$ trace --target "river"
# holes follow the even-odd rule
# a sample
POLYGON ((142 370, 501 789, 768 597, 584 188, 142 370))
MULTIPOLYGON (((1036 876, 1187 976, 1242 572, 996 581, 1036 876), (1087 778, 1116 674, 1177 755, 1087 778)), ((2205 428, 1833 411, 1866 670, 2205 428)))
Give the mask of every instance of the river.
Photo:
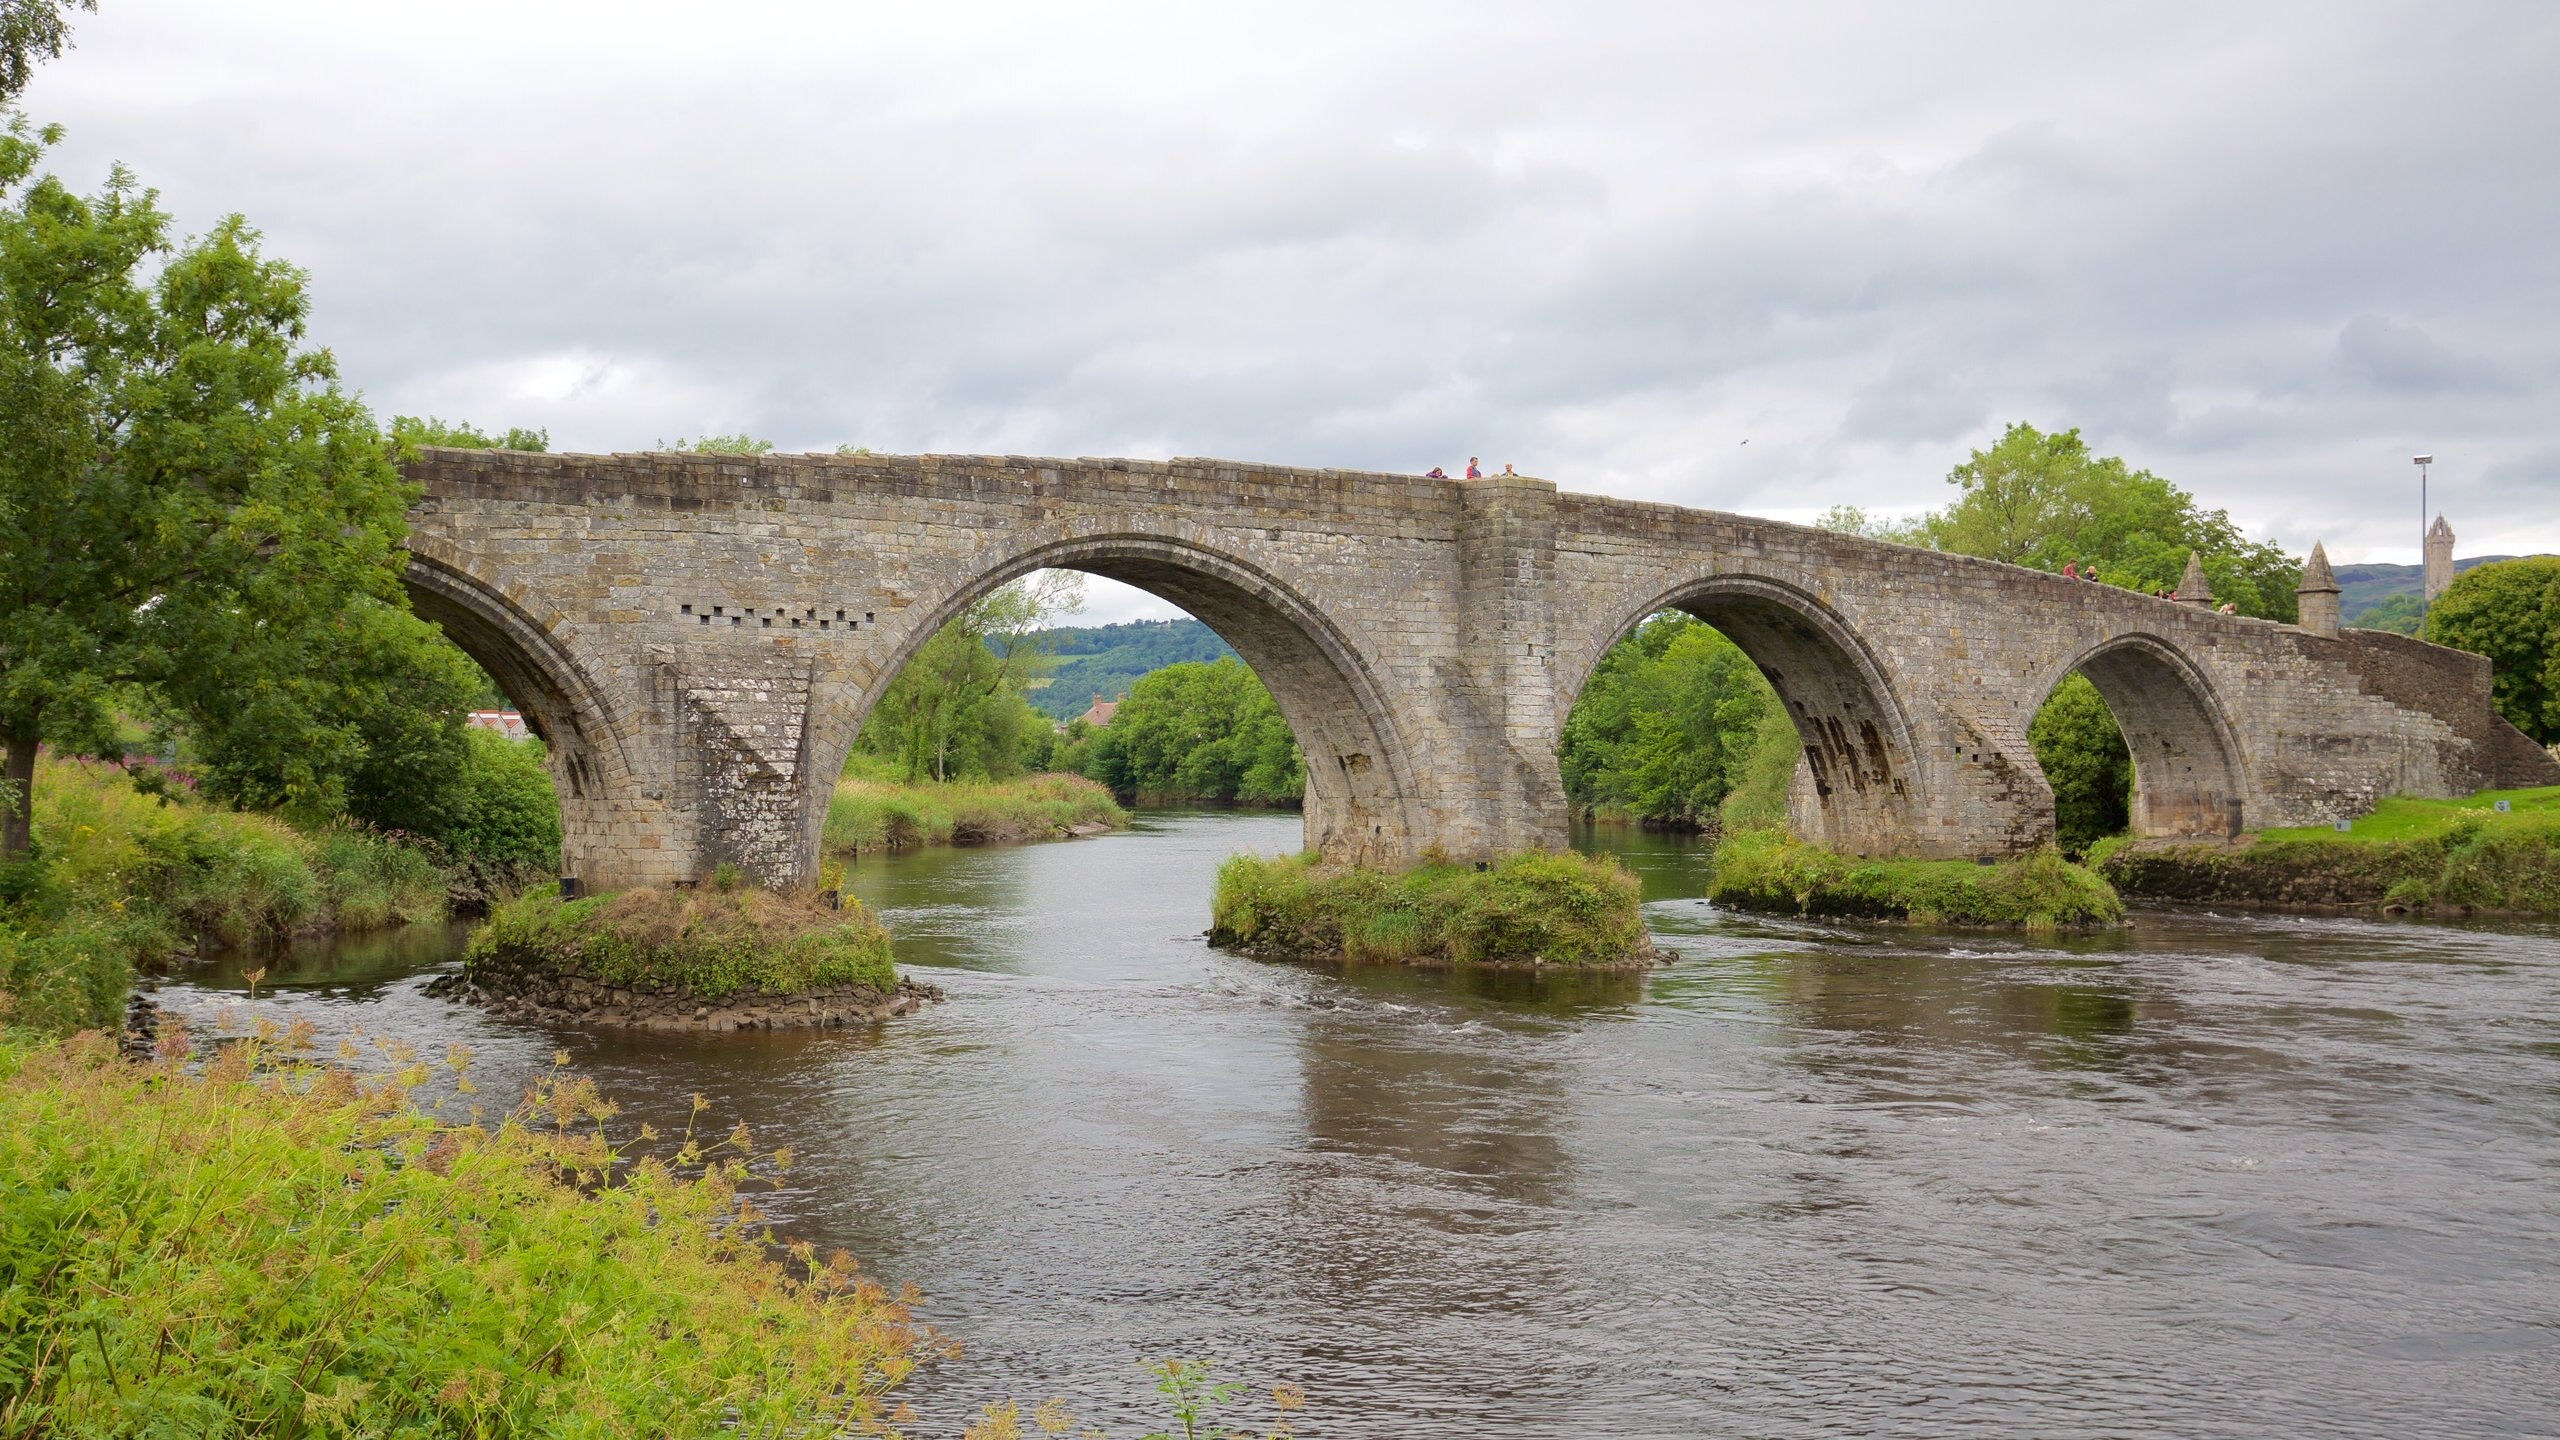
MULTIPOLYGON (((2560 1430, 2560 928, 2144 915, 2129 932, 2055 940, 1763 922, 1708 907, 1696 846, 1626 831, 1590 837, 1638 865, 1652 928, 1681 958, 1651 975, 1585 978, 1268 965, 1213 952, 1200 939, 1214 867, 1234 851, 1295 849, 1295 817, 1146 814, 1130 832, 1066 843, 864 858, 850 883, 894 928, 903 965, 945 986, 949 1002, 871 1033, 637 1036, 500 1019, 419 993, 457 955, 455 935, 433 928, 268 957, 258 1005, 322 1029, 471 1047, 483 1095, 504 1095, 563 1049, 638 1121, 679 1124, 693 1092, 798 1157, 770 1208, 789 1233, 853 1250, 872 1273, 922 1290, 921 1314, 965 1346, 906 1392, 940 1435, 978 1398, 1054 1396, 1130 1435, 1145 1359, 1190 1356, 1240 1380, 1304 1384, 1307 1436, 2104 1435, 2548 1435, 2560 1430)), ((182 1013, 239 1001, 237 961, 161 992, 182 1013)))

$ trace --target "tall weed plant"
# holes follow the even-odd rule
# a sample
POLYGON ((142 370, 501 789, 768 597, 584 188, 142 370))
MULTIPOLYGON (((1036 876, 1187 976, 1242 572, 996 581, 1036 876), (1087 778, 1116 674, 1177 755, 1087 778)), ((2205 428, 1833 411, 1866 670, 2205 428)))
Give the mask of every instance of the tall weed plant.
MULTIPOLYGON (((808 1435, 870 1433, 904 1416, 888 1395, 937 1342, 846 1256, 777 1245, 752 1195, 778 1178, 788 1156, 755 1150, 743 1128, 720 1142, 683 1137, 641 1156, 609 1131, 615 1112, 588 1083, 553 1074, 486 1128, 437 1121, 408 1100, 438 1067, 405 1055, 394 1078, 368 1082, 297 1052, 300 1036, 267 1031, 201 1066, 124 1064, 102 1036, 37 1047, 0 1040, 0 1356, 0 1434, 248 1436, 808 1435)), ((467 1091, 466 1056, 453 1055, 449 1070, 467 1091)))

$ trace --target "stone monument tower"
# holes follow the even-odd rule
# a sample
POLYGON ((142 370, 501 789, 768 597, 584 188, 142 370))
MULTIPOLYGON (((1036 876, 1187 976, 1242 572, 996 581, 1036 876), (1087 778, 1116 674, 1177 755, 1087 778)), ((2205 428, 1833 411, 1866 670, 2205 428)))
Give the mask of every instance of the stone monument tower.
POLYGON ((2442 594, 2454 578, 2454 554, 2455 536, 2444 517, 2439 514, 2425 535, 2423 571, 2423 599, 2430 604, 2442 594))
POLYGON ((2298 628, 2308 633, 2336 637, 2341 627, 2341 589, 2336 580, 2322 544, 2315 543, 2305 567, 2298 589, 2298 628))

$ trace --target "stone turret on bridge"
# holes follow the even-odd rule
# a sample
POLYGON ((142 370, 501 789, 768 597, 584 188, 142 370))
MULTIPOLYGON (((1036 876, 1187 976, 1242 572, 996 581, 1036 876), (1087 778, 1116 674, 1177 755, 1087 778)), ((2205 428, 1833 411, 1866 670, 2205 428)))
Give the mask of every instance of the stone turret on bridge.
POLYGON ((562 455, 428 449, 405 468, 424 493, 411 512, 409 584, 418 607, 488 669, 546 740, 563 811, 564 868, 594 890, 698 878, 724 860, 778 885, 811 877, 829 793, 863 720, 897 672, 938 628, 997 585, 1047 566, 1117 578, 1179 604, 1230 642, 1269 688, 1307 759, 1305 843, 1332 858, 1398 864, 1434 847, 1460 859, 1565 842, 1568 816, 1555 750, 1564 717, 1602 653, 1650 614, 1678 608, 1719 627, 1768 675, 1803 740, 1801 827, 1848 853, 1968 856, 2018 853, 2051 840, 2053 800, 2025 733, 2052 686, 2076 670, 2097 684, 2135 756, 2134 827, 2143 834, 2213 834, 2350 817, 2388 793, 2458 794, 2492 784, 2560 783, 2560 767, 2489 708, 2487 661, 2392 635, 2284 626, 2015 567, 1747 517, 1568 493, 1528 476, 1466 481, 1238 464, 1009 457, 562 455))
POLYGON ((2309 634, 2335 638, 2341 630, 2341 588, 2336 580, 2322 544, 2315 542, 2297 590, 2298 627, 2309 634))

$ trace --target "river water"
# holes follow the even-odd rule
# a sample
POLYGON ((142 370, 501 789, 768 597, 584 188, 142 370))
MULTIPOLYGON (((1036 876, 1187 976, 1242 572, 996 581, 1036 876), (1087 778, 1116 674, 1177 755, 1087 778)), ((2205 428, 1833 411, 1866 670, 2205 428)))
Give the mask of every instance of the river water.
MULTIPOLYGON (((456 957, 455 936, 431 929, 269 958, 259 1007, 322 1029, 472 1047, 483 1094, 504 1095, 563 1049, 638 1121, 680 1124, 692 1093, 798 1155, 773 1209, 788 1232, 854 1251, 874 1274, 921 1288, 921 1312, 965 1349, 908 1388, 930 1434, 953 1434, 976 1399, 1055 1396, 1129 1434, 1145 1359, 1203 1358, 1234 1379, 1303 1383, 1309 1436, 2476 1435, 2560 1434, 2560 927, 2467 928, 2304 918, 2143 917, 2129 932, 2061 941, 1765 922, 1708 907, 1695 846, 1625 831, 1592 837, 1639 866, 1653 931, 1682 958, 1646 976, 1584 978, 1267 965, 1210 951, 1200 939, 1214 866, 1236 850, 1294 850, 1294 816, 1146 815, 1130 832, 1076 842, 863 859, 851 884, 895 929, 902 965, 945 986, 949 1002, 871 1033, 643 1037, 500 1019, 420 995, 456 957)), ((238 962, 162 992, 182 1012, 238 1001, 238 962)))

